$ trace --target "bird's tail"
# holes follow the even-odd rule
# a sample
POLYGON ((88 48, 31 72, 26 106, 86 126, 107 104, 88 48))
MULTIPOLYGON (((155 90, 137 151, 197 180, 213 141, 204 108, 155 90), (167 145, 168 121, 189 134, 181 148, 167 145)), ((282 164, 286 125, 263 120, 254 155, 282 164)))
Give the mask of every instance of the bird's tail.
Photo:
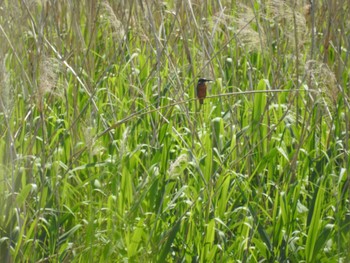
POLYGON ((202 104, 204 103, 204 99, 199 99, 199 103, 202 104))

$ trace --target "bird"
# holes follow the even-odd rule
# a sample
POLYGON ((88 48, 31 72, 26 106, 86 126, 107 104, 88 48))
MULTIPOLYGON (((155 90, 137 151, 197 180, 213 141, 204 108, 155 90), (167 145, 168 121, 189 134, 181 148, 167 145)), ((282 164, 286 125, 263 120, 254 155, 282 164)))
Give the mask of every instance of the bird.
POLYGON ((205 97, 206 99, 206 95, 207 89, 206 82, 209 82, 213 80, 202 78, 201 77, 198 81, 197 86, 197 95, 200 104, 203 104, 204 100, 205 97))

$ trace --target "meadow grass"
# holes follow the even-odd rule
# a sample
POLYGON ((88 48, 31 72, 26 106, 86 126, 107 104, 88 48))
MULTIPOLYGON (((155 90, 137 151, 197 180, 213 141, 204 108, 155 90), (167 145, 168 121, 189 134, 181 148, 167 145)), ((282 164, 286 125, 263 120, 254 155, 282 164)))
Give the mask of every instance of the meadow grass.
POLYGON ((315 1, 313 6, 301 1, 231 1, 227 0, 149 1, 4 1, 0 5, 0 159, 0 262, 350 262, 350 183, 349 138, 350 82, 349 1, 315 1), (195 86, 199 77, 211 78, 208 95, 201 107, 196 98, 195 86))

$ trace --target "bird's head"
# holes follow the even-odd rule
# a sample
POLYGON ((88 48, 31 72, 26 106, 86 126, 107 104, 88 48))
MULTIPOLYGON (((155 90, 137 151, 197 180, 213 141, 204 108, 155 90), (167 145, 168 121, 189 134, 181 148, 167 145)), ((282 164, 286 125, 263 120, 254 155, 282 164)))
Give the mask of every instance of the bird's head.
POLYGON ((201 77, 198 81, 198 84, 202 84, 203 83, 212 81, 213 80, 202 78, 201 77))

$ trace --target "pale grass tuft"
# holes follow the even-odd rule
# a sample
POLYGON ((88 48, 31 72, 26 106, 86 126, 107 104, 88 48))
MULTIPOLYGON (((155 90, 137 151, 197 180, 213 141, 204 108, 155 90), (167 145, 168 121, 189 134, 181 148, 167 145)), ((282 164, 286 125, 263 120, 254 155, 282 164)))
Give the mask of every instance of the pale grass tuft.
POLYGON ((303 14, 305 18, 308 29, 309 28, 311 27, 312 21, 311 22, 312 18, 311 14, 312 10, 312 5, 310 4, 308 4, 303 7, 303 14))
POLYGON ((230 38, 229 32, 234 30, 233 26, 234 22, 234 18, 231 14, 227 14, 224 12, 228 9, 226 9, 221 12, 214 14, 212 20, 209 20, 210 22, 209 26, 211 27, 213 33, 218 32, 222 33, 223 34, 227 34, 227 39, 230 38))
POLYGON ((85 140, 85 144, 87 148, 88 149, 89 149, 90 156, 99 156, 103 153, 105 152, 105 147, 101 146, 101 142, 99 141, 94 140, 94 134, 95 128, 90 126, 83 129, 84 138, 85 140))
POLYGON ((6 69, 5 62, 5 58, 0 65, 0 101, 1 99, 0 108, 0 112, 9 113, 11 109, 13 104, 12 99, 9 80, 9 75, 6 69))
POLYGON ((60 61, 54 58, 46 58, 41 62, 41 66, 40 68, 41 70, 39 86, 39 97, 41 97, 48 93, 61 97, 63 96, 63 90, 61 86, 62 85, 58 85, 58 74, 61 68, 61 64, 60 61))
POLYGON ((113 9, 107 1, 103 1, 102 6, 102 22, 107 25, 110 24, 113 32, 113 38, 117 41, 123 40, 125 33, 122 22, 118 19, 113 9))
POLYGON ((297 3, 295 9, 288 5, 285 1, 279 0, 272 0, 267 3, 267 7, 269 16, 273 19, 275 23, 278 22, 278 27, 282 29, 282 32, 285 36, 295 42, 295 29, 298 37, 299 45, 303 45, 306 40, 307 33, 308 31, 306 23, 305 15, 303 14, 305 11, 300 12, 296 9, 303 9, 302 5, 297 3))
POLYGON ((322 95, 322 99, 326 106, 332 108, 337 102, 339 91, 337 87, 337 81, 335 75, 332 71, 328 66, 329 65, 313 60, 308 60, 305 65, 305 71, 309 82, 310 88, 313 88, 319 91, 322 95))
POLYGON ((122 157, 128 150, 127 146, 128 138, 130 134, 130 127, 127 126, 124 131, 122 135, 122 138, 120 142, 120 149, 121 159, 122 157))
POLYGON ((58 74, 61 69, 60 65, 61 65, 60 61, 54 58, 44 58, 40 64, 40 75, 38 87, 38 90, 36 94, 36 98, 37 106, 39 110, 43 110, 44 104, 44 98, 46 94, 50 94, 56 97, 63 97, 64 93, 64 89, 63 85, 59 85, 58 78, 58 74))
POLYGON ((168 170, 170 178, 175 178, 181 175, 182 171, 181 166, 182 168, 182 165, 188 162, 188 158, 186 154, 181 154, 175 161, 171 163, 169 170, 168 170))
POLYGON ((219 12, 213 16, 212 26, 212 31, 214 32, 218 31, 222 33, 227 34, 227 32, 232 31, 237 35, 238 43, 249 51, 253 50, 258 51, 261 49, 261 44, 265 45, 266 41, 266 37, 264 31, 262 27, 256 25, 256 19, 253 10, 249 7, 240 3, 237 8, 237 12, 235 17, 230 14, 226 14, 224 11, 231 11, 228 9, 224 10, 221 12, 219 12))
POLYGON ((237 38, 239 39, 241 44, 249 51, 263 51, 263 49, 266 45, 266 36, 263 29, 259 23, 257 26, 255 15, 252 9, 246 5, 240 4, 238 7, 237 17, 234 20, 236 27, 235 33, 237 34, 237 38))
POLYGON ((310 4, 306 4, 308 5, 303 6, 303 13, 306 18, 310 16, 311 16, 312 5, 310 4))

